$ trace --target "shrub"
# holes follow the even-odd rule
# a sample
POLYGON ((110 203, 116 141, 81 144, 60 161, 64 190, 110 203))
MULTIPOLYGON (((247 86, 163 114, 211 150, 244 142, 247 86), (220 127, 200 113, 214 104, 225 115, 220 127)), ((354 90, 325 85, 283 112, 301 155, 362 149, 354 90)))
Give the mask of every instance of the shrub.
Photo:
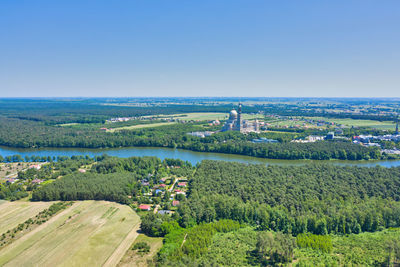
POLYGON ((303 248, 311 248, 315 250, 319 250, 323 252, 330 252, 332 249, 332 241, 330 236, 326 235, 316 235, 308 233, 306 234, 301 234, 297 236, 296 241, 298 247, 303 248))
POLYGON ((150 251, 150 246, 145 242, 140 242, 136 243, 133 247, 132 250, 138 250, 138 252, 145 253, 151 252, 150 251))

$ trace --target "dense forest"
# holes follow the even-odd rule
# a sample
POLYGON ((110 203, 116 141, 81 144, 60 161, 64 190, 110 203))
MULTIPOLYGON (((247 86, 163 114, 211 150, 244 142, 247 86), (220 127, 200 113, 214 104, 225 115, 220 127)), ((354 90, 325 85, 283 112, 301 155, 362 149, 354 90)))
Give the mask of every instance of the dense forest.
POLYGON ((119 202, 117 203, 129 204, 128 194, 129 196, 129 185, 130 185, 137 181, 137 177, 132 173, 104 174, 98 174, 86 173, 84 174, 74 174, 68 175, 38 190, 34 191, 32 198, 33 201, 48 201, 61 200, 65 201, 74 200, 86 200, 90 199, 97 200, 105 200, 119 202))
POLYGON ((203 161, 197 169, 194 177, 191 181, 190 193, 187 203, 180 207, 181 219, 181 224, 188 225, 222 219, 232 219, 251 224, 261 229, 270 229, 296 235, 300 233, 309 232, 316 234, 324 234, 333 233, 338 234, 359 233, 365 231, 376 231, 384 228, 400 226, 400 168, 384 168, 336 167, 338 166, 308 164, 304 166, 291 167, 252 165, 211 161, 203 161))

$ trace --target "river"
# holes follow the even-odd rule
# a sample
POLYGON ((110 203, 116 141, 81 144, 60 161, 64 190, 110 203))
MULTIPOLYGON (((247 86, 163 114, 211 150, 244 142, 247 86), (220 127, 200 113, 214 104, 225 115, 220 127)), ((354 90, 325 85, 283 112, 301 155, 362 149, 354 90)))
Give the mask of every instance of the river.
POLYGON ((188 161, 194 165, 204 160, 219 160, 245 163, 260 164, 293 165, 303 165, 312 162, 326 162, 337 165, 350 165, 365 166, 369 167, 379 165, 385 167, 391 167, 400 166, 400 160, 372 161, 341 161, 337 160, 325 161, 297 160, 279 160, 258 158, 246 156, 227 154, 217 153, 195 152, 187 150, 166 148, 140 147, 117 148, 111 149, 93 149, 71 148, 53 148, 21 149, 5 147, 0 147, 0 155, 4 157, 18 154, 23 157, 27 156, 49 156, 53 157, 62 156, 85 155, 93 156, 105 154, 112 156, 122 157, 143 156, 154 156, 161 159, 172 158, 188 161))

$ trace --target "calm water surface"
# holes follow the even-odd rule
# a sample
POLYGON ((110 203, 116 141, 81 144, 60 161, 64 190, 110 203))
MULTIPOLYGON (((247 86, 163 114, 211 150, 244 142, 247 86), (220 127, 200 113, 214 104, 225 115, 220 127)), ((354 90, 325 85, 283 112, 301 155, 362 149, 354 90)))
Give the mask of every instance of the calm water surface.
MULTIPOLYGON (((92 149, 70 148, 49 148, 27 149, 19 149, 0 146, 0 155, 4 157, 18 154, 23 157, 27 156, 62 156, 85 155, 93 156, 105 154, 112 156, 123 157, 123 158, 135 156, 154 156, 161 159, 170 158, 174 158, 188 161, 194 165, 204 160, 218 160, 239 162, 244 163, 260 164, 295 165, 304 165, 313 161, 307 160, 283 160, 265 159, 246 156, 217 153, 196 152, 179 149, 163 148, 141 147, 118 148, 112 149, 92 149)), ((337 165, 348 165, 367 166, 369 167, 379 165, 385 167, 391 167, 400 166, 400 160, 374 161, 338 161, 314 161, 315 162, 328 162, 337 165)))

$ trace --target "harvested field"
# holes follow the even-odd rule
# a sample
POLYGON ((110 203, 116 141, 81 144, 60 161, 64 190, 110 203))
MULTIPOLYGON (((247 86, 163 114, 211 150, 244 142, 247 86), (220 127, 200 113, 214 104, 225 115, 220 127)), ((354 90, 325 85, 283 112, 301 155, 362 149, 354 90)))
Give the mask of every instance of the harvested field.
POLYGON ((24 222, 29 218, 33 217, 41 211, 49 207, 53 202, 30 202, 14 201, 16 202, 0 201, 0 234, 1 234, 15 227, 19 224, 24 222))
MULTIPOLYGON (((45 223, 0 250, 0 266, 100 266, 106 263, 111 256, 110 266, 114 266, 122 258, 129 246, 136 238, 135 232, 140 220, 138 216, 130 207, 111 202, 101 201, 84 201, 80 202, 75 202, 74 205, 61 212, 45 223)), ((39 204, 37 203, 26 203, 29 204, 39 204)))

